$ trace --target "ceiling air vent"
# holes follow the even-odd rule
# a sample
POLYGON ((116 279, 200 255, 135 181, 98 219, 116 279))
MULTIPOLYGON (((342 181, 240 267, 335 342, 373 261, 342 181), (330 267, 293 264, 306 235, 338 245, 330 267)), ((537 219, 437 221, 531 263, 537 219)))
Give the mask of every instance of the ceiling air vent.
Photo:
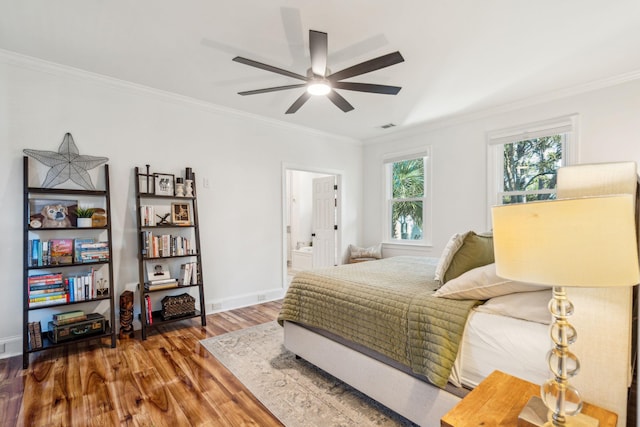
POLYGON ((396 125, 392 123, 390 123, 380 126, 382 129, 387 129, 393 127, 397 126, 396 125))

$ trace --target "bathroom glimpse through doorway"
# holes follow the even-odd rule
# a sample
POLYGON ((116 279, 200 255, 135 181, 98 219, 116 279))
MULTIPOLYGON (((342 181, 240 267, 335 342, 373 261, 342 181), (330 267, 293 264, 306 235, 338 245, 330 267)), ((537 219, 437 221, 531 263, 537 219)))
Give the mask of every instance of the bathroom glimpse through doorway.
POLYGON ((284 287, 286 288, 295 273, 316 267, 338 265, 338 250, 340 243, 339 211, 340 175, 330 171, 307 170, 300 168, 284 167, 283 172, 283 250, 284 287))

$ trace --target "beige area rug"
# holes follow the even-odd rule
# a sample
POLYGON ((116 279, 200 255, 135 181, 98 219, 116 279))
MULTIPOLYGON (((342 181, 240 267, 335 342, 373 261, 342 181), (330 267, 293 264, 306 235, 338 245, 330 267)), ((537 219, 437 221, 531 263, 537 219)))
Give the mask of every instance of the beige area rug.
POLYGON ((325 372, 301 359, 296 359, 294 355, 283 346, 283 329, 276 322, 272 322, 200 341, 202 345, 228 368, 283 424, 289 427, 336 426, 414 426, 416 425, 325 372))

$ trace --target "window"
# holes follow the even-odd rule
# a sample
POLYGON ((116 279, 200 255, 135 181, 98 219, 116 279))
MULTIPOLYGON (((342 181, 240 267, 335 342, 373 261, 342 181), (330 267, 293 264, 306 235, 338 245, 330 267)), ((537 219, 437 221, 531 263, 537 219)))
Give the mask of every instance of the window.
POLYGON ((563 165, 563 156, 566 134, 554 135, 528 139, 502 145, 503 157, 503 174, 502 191, 498 191, 498 204, 519 203, 538 200, 555 199, 557 169, 563 165))
POLYGON ((386 232, 387 240, 396 243, 430 243, 430 231, 427 226, 430 222, 427 215, 429 207, 428 198, 428 155, 424 151, 390 158, 385 160, 386 182, 386 232))
POLYGON ((489 147, 489 169, 490 205, 531 202, 530 201, 554 199, 556 192, 557 168, 572 163, 576 151, 574 147, 576 138, 576 116, 568 116, 552 120, 489 133, 488 137, 489 147))

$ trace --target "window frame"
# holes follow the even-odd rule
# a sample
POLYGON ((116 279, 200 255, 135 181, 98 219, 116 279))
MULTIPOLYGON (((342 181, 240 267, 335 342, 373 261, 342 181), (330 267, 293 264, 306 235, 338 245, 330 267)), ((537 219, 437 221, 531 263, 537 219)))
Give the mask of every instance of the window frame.
POLYGON ((492 228, 490 211, 492 206, 501 205, 505 194, 521 195, 530 194, 549 194, 548 190, 539 190, 504 192, 504 164, 503 149, 504 145, 535 138, 556 135, 564 135, 562 146, 562 156, 561 167, 577 163, 578 157, 578 130, 579 118, 578 114, 573 114, 550 119, 487 132, 488 178, 487 186, 488 192, 488 227, 492 228))
POLYGON ((432 195, 432 181, 431 177, 432 171, 431 163, 432 159, 430 145, 422 148, 401 152, 389 153, 383 156, 382 160, 383 176, 383 242, 387 245, 398 245, 403 247, 412 246, 432 246, 432 226, 431 222, 432 212, 432 205, 431 201, 432 195), (393 185, 392 182, 393 164, 398 162, 417 159, 422 157, 424 164, 424 193, 422 197, 417 197, 402 199, 393 199, 392 194, 393 185), (422 239, 410 240, 397 239, 393 238, 390 225, 392 220, 392 211, 393 203, 397 201, 422 201, 423 205, 422 239))

